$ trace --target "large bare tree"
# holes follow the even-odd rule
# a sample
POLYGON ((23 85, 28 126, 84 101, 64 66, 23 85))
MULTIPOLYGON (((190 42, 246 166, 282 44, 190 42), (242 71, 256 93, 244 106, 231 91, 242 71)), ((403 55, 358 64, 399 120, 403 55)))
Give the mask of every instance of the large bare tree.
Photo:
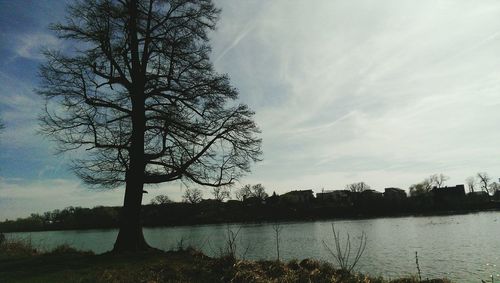
POLYGON ((363 191, 371 189, 371 187, 364 182, 359 182, 355 183, 349 184, 345 186, 346 190, 348 190, 352 192, 363 192, 363 191))
POLYGON ((476 175, 478 179, 479 184, 482 190, 488 194, 489 194, 489 187, 491 178, 488 173, 484 172, 478 172, 476 175))
POLYGON ((60 38, 68 40, 69 49, 45 52, 47 60, 40 68, 42 82, 38 92, 46 98, 46 110, 41 120, 43 130, 48 136, 57 140, 61 151, 78 150, 81 157, 74 161, 74 170, 85 182, 93 186, 116 187, 125 184, 125 194, 119 233, 114 246, 114 251, 143 250, 149 248, 143 237, 140 216, 144 184, 154 184, 179 180, 207 186, 228 186, 249 170, 251 163, 259 160, 261 141, 256 135, 260 132, 253 120, 253 112, 245 105, 235 103, 239 92, 230 85, 228 77, 215 72, 209 59, 210 49, 207 32, 214 29, 220 11, 208 0, 82 0, 69 5, 66 21, 52 26, 60 38))

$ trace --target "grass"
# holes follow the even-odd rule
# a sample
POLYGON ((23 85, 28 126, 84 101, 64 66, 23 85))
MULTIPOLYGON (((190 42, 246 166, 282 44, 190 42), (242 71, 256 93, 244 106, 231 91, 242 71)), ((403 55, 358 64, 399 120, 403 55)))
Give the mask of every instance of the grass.
MULTIPOLYGON (((108 253, 97 255, 90 252, 84 252, 78 251, 66 245, 60 246, 48 252, 40 252, 33 248, 29 241, 4 241, 0 246, 0 282, 329 282, 366 283, 409 283, 420 282, 416 277, 391 280, 370 277, 360 274, 350 273, 336 269, 329 263, 308 259, 285 262, 275 261, 259 261, 237 260, 230 256, 212 258, 190 248, 166 252, 161 251, 129 254, 118 254, 108 253)), ((446 280, 423 281, 435 283, 450 282, 446 280)))

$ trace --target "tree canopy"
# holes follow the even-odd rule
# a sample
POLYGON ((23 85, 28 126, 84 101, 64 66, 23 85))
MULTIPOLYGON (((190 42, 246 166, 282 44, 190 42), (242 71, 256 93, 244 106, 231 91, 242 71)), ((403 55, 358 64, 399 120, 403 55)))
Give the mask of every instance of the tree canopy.
POLYGON ((46 110, 41 120, 43 132, 57 141, 61 152, 86 149, 74 162, 73 169, 84 182, 93 186, 114 187, 126 183, 123 219, 127 219, 118 236, 135 234, 126 246, 142 237, 139 215, 144 185, 180 180, 208 186, 222 186, 231 184, 249 170, 251 163, 259 160, 261 153, 261 140, 257 137, 259 130, 253 120, 254 113, 245 105, 237 103, 238 91, 231 86, 227 75, 217 73, 211 65, 208 32, 214 29, 220 12, 209 0, 83 0, 70 4, 66 22, 52 25, 52 29, 62 38, 71 42, 69 50, 49 50, 45 52, 47 60, 39 69, 42 81, 37 93, 46 98, 46 110))
POLYGON ((230 184, 249 169, 249 161, 257 161, 260 153, 260 140, 254 136, 259 132, 252 119, 253 113, 246 105, 232 103, 239 93, 231 86, 227 75, 216 73, 209 60, 210 47, 208 43, 207 31, 214 28, 219 12, 210 1, 139 1, 131 8, 135 1, 99 1, 80 1, 70 7, 66 23, 51 26, 61 38, 74 40, 79 43, 71 53, 56 51, 44 52, 48 60, 41 68, 42 84, 38 92, 47 98, 46 114, 42 119, 43 131, 59 142, 60 149, 64 151, 82 148, 89 149, 89 154, 75 163, 74 169, 81 178, 89 184, 113 187, 125 182, 127 170, 130 166, 131 150, 133 146, 134 120, 142 122, 137 131, 144 133, 143 154, 145 166, 144 183, 157 183, 176 180, 182 177, 199 184, 210 185, 230 184))

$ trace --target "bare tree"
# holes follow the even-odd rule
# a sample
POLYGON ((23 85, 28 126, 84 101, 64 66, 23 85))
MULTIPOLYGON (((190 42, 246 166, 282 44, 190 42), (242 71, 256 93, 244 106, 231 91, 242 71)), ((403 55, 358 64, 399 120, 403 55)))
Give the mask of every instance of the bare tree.
POLYGON ((71 4, 66 22, 52 25, 60 38, 71 41, 74 48, 65 53, 58 51, 45 51, 47 60, 40 70, 42 81, 38 93, 46 98, 46 112, 41 119, 43 133, 58 142, 60 152, 85 149, 83 157, 75 161, 73 169, 82 180, 92 186, 115 187, 125 184, 125 195, 118 236, 114 246, 114 251, 143 250, 149 248, 143 237, 140 215, 144 184, 154 184, 179 180, 213 187, 230 185, 250 169, 250 164, 259 160, 261 140, 255 136, 260 132, 253 120, 253 112, 245 105, 234 103, 239 93, 230 84, 227 76, 215 72, 209 59, 208 31, 214 29, 220 12, 210 0, 81 0, 71 4))
POLYGON ((431 182, 428 178, 423 181, 419 183, 411 185, 409 188, 410 196, 421 196, 426 194, 429 193, 432 188, 432 186, 431 182))
POLYGON ((358 183, 354 183, 346 185, 346 190, 348 190, 352 192, 362 192, 370 189, 370 186, 363 182, 356 182, 358 183))
POLYGON ((251 186, 252 185, 247 184, 242 187, 235 192, 235 198, 240 201, 242 201, 251 196, 252 195, 251 186))
POLYGON ((332 229, 334 244, 335 248, 333 250, 324 240, 323 243, 325 247, 339 266, 341 270, 350 273, 355 267, 358 263, 366 247, 367 239, 366 235, 363 231, 359 238, 359 243, 357 247, 353 246, 351 242, 351 238, 349 233, 346 234, 345 244, 344 244, 339 232, 336 231, 334 226, 332 223, 332 229), (353 258, 351 258, 353 248, 355 249, 355 253, 353 258))
POLYGON ((283 228, 279 222, 274 222, 272 226, 273 231, 274 231, 276 243, 277 261, 280 261, 280 238, 281 232, 283 228))
POLYGON ((229 198, 230 196, 229 188, 225 187, 213 187, 212 190, 212 194, 216 200, 220 201, 224 201, 224 200, 229 198))
POLYGON ((261 200, 265 200, 268 196, 268 195, 265 190, 264 186, 261 184, 255 184, 257 185, 253 185, 251 191, 252 193, 252 197, 255 197, 261 200))
POLYGON ((449 177, 441 173, 439 174, 435 174, 431 175, 428 179, 428 182, 432 185, 430 186, 434 186, 438 188, 441 188, 448 179, 449 181, 449 177))
POLYGON ((485 172, 478 172, 476 176, 477 176, 479 184, 482 190, 489 194, 489 183, 491 179, 491 177, 485 172))
POLYGON ((477 184, 477 181, 475 176, 471 176, 466 179, 466 183, 469 190, 469 192, 474 192, 474 190, 477 184))
POLYGON ((174 202, 166 195, 158 195, 152 199, 151 202, 152 205, 162 205, 172 203, 174 202))
POLYGON ((182 196, 183 202, 194 204, 198 203, 202 201, 203 194, 201 190, 197 188, 186 188, 184 193, 182 196))
POLYGON ((490 182, 488 189, 489 189, 489 193, 492 195, 494 195, 499 189, 500 191, 500 184, 496 182, 492 182, 491 184, 490 182))
POLYGON ((248 198, 253 197, 257 198, 261 200, 265 200, 268 196, 268 195, 265 190, 265 188, 262 184, 258 184, 254 185, 247 184, 242 187, 238 190, 236 191, 235 195, 236 199, 242 201, 248 198))

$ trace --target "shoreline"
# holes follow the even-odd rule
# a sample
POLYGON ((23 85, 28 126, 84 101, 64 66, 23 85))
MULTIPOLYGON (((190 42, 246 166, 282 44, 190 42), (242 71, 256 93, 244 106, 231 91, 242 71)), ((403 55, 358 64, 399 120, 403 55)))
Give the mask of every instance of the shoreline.
MULTIPOLYGON (((472 214, 485 212, 486 213, 500 212, 500 208, 490 208, 486 209, 462 210, 431 211, 433 212, 405 213, 370 215, 357 215, 343 216, 321 217, 310 217, 284 218, 276 220, 267 219, 248 221, 212 221, 191 223, 177 223, 162 225, 143 225, 143 228, 167 228, 212 225, 231 225, 272 224, 277 222, 280 223, 296 223, 322 221, 362 220, 393 218, 418 217, 433 217, 448 216, 472 214)), ((99 230, 106 230, 119 229, 118 225, 114 226, 104 227, 93 227, 89 228, 85 227, 79 228, 66 228, 44 229, 31 229, 10 231, 0 229, 0 233, 20 233, 39 232, 62 231, 76 231, 99 230)))
POLYGON ((192 248, 183 248, 169 251, 153 250, 144 252, 128 253, 111 253, 95 254, 76 250, 67 246, 60 246, 51 251, 42 253, 33 248, 26 243, 13 241, 0 243, 0 279, 10 282, 160 282, 329 282, 338 283, 342 282, 359 283, 415 283, 419 282, 436 283, 451 283, 449 279, 430 279, 420 280, 416 269, 408 274, 415 274, 402 278, 390 279, 362 274, 355 271, 350 272, 339 268, 328 262, 310 259, 284 261, 272 260, 248 260, 238 259, 229 253, 225 253, 218 257, 210 257, 192 248))

